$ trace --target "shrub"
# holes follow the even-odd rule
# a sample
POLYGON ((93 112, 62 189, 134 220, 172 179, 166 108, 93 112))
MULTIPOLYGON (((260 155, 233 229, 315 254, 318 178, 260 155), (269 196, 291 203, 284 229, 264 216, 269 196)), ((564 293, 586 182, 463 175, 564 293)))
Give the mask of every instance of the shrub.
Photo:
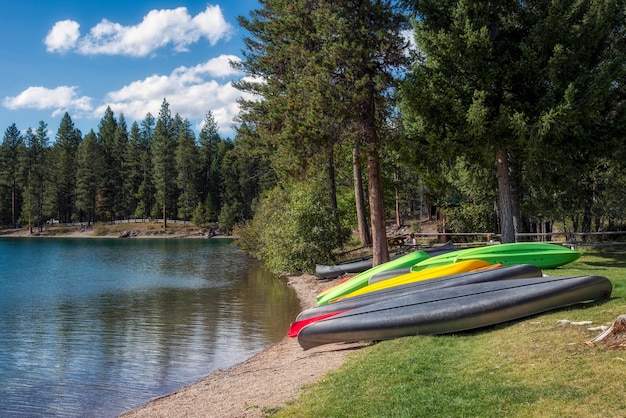
POLYGON ((266 195, 252 221, 237 230, 241 247, 263 261, 270 270, 276 273, 313 272, 316 263, 324 263, 329 261, 332 250, 344 244, 350 236, 350 230, 337 225, 338 215, 331 207, 328 191, 319 180, 313 180, 281 188, 276 188, 266 195))

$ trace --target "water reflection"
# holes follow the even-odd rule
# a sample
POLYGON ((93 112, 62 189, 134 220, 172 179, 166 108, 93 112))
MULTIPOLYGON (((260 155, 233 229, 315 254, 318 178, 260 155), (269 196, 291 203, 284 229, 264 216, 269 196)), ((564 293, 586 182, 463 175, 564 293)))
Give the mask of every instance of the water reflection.
MULTIPOLYGON (((284 337, 289 324, 300 310, 294 291, 236 249, 225 245, 208 245, 204 242, 187 242, 172 240, 145 241, 90 240, 79 246, 75 240, 64 240, 55 244, 31 244, 28 253, 18 248, 23 263, 16 267, 4 261, 0 286, 0 354, 3 360, 0 366, 0 416, 114 416, 200 379, 212 371, 229 367, 246 359, 284 337), (13 267, 13 279, 7 280, 6 271, 13 267)), ((11 251, 6 247, 0 239, 0 251, 11 251)))

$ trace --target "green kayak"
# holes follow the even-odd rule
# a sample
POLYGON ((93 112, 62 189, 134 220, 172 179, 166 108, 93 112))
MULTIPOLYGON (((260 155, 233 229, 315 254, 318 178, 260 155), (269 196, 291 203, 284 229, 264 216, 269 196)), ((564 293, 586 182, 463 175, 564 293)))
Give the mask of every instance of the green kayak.
POLYGON ((323 305, 328 303, 334 299, 359 289, 367 285, 370 277, 375 274, 390 270, 412 266, 421 261, 430 257, 426 251, 418 250, 372 268, 361 273, 338 285, 326 290, 317 296, 317 305, 323 305))
POLYGON ((476 259, 484 260, 492 264, 501 263, 506 266, 521 264, 530 264, 540 268, 554 268, 571 262, 576 260, 580 257, 580 253, 565 247, 558 245, 546 243, 532 243, 524 242, 522 243, 499 244, 461 250, 429 258, 416 264, 411 267, 412 272, 419 271, 426 268, 441 266, 454 263, 465 260, 476 259))

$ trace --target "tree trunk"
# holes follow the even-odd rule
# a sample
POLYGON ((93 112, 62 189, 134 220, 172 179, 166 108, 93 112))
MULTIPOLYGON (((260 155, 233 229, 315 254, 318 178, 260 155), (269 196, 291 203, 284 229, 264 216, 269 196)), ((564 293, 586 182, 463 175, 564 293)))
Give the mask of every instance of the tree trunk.
POLYGON ((400 212, 400 207, 399 190, 398 186, 399 180, 398 172, 394 173, 395 193, 395 208, 396 222, 396 226, 398 229, 402 227, 402 218, 400 212))
POLYGON ((369 195, 370 213, 372 233, 373 267, 389 261, 389 255, 384 212, 384 206, 381 177, 380 160, 376 144, 372 144, 368 154, 368 161, 367 168, 369 195))
POLYGON ((163 229, 166 230, 167 226, 167 219, 166 206, 166 202, 164 198, 163 205, 163 229))
POLYGON ((510 184, 508 158, 506 150, 499 148, 496 152, 496 161, 498 189, 501 229, 501 243, 512 243, 516 241, 513 217, 511 191, 510 184))
POLYGON ((363 187, 361 163, 360 162, 360 148, 358 144, 353 149, 353 172, 356 207, 357 220, 359 236, 362 246, 368 246, 372 244, 372 240, 367 220, 365 200, 363 187))
POLYGON ((510 175, 509 179, 511 192, 511 203, 513 222, 514 234, 525 232, 524 222, 522 221, 521 206, 522 193, 521 188, 521 174, 518 162, 514 158, 509 160, 509 173, 510 175))
POLYGON ((338 236, 340 236, 341 226, 341 221, 339 212, 338 208, 337 195, 336 176, 334 162, 334 147, 331 146, 329 153, 328 162, 328 174, 329 190, 331 207, 333 212, 333 224, 338 236))
POLYGON ((17 224, 16 219, 16 189, 15 180, 13 183, 11 194, 11 202, 12 222, 12 228, 16 228, 17 224))

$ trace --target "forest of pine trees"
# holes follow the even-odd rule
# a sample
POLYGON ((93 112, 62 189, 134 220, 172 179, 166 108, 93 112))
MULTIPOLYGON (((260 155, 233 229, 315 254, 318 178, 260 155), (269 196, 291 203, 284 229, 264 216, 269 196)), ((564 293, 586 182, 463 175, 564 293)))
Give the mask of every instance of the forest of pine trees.
POLYGON ((243 219, 251 216, 251 204, 258 198, 257 187, 249 187, 254 178, 238 169, 238 157, 231 140, 221 138, 211 112, 206 115, 202 129, 196 137, 189 121, 177 114, 171 115, 168 102, 164 99, 157 119, 149 113, 140 123, 135 122, 128 126, 123 114, 117 115, 108 107, 99 123, 97 131, 91 130, 84 135, 76 128, 69 114, 64 115, 54 137, 50 138, 48 125, 42 120, 36 130, 29 128, 23 132, 13 123, 6 129, 0 149, 0 225, 5 227, 30 226, 34 229, 40 229, 48 222, 89 224, 128 219, 174 219, 191 221, 200 226, 218 223, 227 231, 243 219))

